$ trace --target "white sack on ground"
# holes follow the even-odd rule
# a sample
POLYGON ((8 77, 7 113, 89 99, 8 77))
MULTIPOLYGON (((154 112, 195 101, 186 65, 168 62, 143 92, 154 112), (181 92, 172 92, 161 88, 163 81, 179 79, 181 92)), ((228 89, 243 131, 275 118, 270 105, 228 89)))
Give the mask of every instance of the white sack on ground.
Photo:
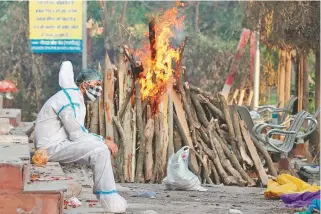
POLYGON ((185 190, 200 191, 204 191, 208 190, 201 186, 201 183, 197 176, 191 172, 188 168, 189 151, 189 147, 185 146, 180 149, 177 153, 172 155, 169 159, 167 167, 167 175, 164 179, 163 182, 166 186, 167 189, 172 190, 185 190))

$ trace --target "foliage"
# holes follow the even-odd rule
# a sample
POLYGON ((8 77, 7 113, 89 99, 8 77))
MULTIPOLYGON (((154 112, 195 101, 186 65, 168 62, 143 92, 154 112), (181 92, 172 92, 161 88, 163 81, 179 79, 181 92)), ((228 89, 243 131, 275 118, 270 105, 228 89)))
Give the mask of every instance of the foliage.
MULTIPOLYGON (((242 29, 243 8, 239 2, 200 2, 198 8, 196 2, 187 1, 179 11, 179 16, 185 16, 184 30, 178 31, 171 45, 178 47, 185 36, 189 35, 183 58, 183 63, 187 68, 190 81, 206 89, 214 91, 220 90, 224 83, 230 62, 235 52, 242 29), (199 16, 196 14, 197 7, 199 16)), ((28 10, 28 1, 0 1, 0 23, 5 30, 0 32, 0 74, 18 84, 19 91, 16 95, 13 103, 15 108, 21 108, 23 113, 23 120, 35 120, 35 114, 49 97, 59 90, 58 81, 58 71, 62 60, 71 60, 76 74, 81 68, 81 54, 32 54, 29 49, 28 10)), ((117 65, 118 45, 125 44, 134 49, 139 47, 146 31, 148 30, 148 21, 150 16, 154 16, 175 5, 175 2, 152 1, 128 1, 125 23, 121 23, 124 2, 108 1, 107 5, 108 15, 107 44, 104 44, 103 34, 91 38, 91 61, 89 66, 97 67, 99 61, 102 65, 104 61, 104 45, 108 46, 108 52, 113 62, 117 65)), ((101 12, 100 1, 88 1, 88 17, 93 19, 99 26, 103 26, 101 12)), ((241 72, 247 72, 248 61, 245 67, 240 67, 241 72)))
POLYGON ((251 29, 258 29, 258 25, 261 35, 261 41, 269 47, 286 48, 304 51, 314 50, 319 45, 320 39, 320 1, 275 1, 271 2, 267 1, 251 1, 244 3, 245 12, 244 21, 245 26, 251 29))

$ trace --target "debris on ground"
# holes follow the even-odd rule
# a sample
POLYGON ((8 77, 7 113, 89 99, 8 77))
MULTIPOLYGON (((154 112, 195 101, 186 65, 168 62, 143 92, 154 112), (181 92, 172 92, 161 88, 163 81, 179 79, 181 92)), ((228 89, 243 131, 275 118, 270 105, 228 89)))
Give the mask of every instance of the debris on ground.
POLYGON ((235 209, 230 209, 229 212, 229 214, 243 214, 243 212, 239 210, 235 209))
POLYGON ((83 204, 75 197, 71 197, 70 199, 66 200, 64 200, 64 208, 67 209, 69 205, 70 206, 74 208, 81 206, 83 204))
POLYGON ((32 158, 32 163, 36 165, 37 166, 43 166, 47 164, 48 160, 48 158, 47 151, 45 150, 40 149, 40 150, 35 151, 35 152, 32 158))
POLYGON ((150 198, 156 198, 156 193, 152 191, 137 191, 135 197, 150 198))
POLYGON ((279 199, 281 195, 286 194, 302 193, 307 192, 315 192, 320 191, 320 186, 315 185, 311 185, 305 182, 300 179, 295 177, 288 174, 280 174, 276 179, 276 181, 270 180, 269 180, 266 191, 264 193, 264 197, 270 199, 279 199))

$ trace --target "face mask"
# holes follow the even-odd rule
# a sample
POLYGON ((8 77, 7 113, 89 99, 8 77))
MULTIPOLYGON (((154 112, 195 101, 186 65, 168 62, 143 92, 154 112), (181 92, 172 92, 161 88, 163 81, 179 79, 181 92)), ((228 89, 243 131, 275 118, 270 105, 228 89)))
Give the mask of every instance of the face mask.
POLYGON ((92 101, 94 101, 100 96, 102 91, 102 87, 100 86, 91 86, 89 84, 86 90, 86 94, 88 98, 92 101))

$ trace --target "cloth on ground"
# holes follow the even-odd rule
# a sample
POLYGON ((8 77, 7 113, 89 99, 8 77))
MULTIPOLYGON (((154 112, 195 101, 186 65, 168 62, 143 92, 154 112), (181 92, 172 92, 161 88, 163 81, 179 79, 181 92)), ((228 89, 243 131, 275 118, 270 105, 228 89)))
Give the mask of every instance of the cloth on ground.
POLYGON ((126 211, 127 207, 127 203, 125 199, 120 196, 117 192, 114 179, 111 162, 110 152, 104 141, 103 137, 88 132, 84 126, 86 110, 83 96, 74 81, 74 75, 71 62, 66 61, 62 63, 59 75, 59 84, 62 89, 50 98, 44 105, 38 115, 35 128, 35 143, 37 149, 46 149, 49 157, 49 161, 65 163, 76 163, 89 165, 93 171, 94 186, 93 190, 100 202, 106 212, 113 212, 117 213, 126 211))
POLYGON ((313 199, 309 207, 306 211, 294 213, 297 214, 308 214, 317 213, 321 213, 319 212, 320 210, 320 199, 313 199), (316 211, 318 212, 313 212, 316 211))
POLYGON ((281 195, 286 194, 300 193, 309 192, 315 192, 320 190, 320 186, 315 185, 311 185, 299 179, 288 174, 281 174, 276 178, 276 182, 270 179, 267 185, 267 189, 264 193, 265 198, 274 199, 279 199, 281 195))
POLYGON ((319 191, 313 192, 296 193, 292 194, 284 194, 280 196, 281 200, 285 203, 286 207, 293 207, 297 208, 309 206, 315 198, 316 199, 320 199, 320 189, 319 191))

